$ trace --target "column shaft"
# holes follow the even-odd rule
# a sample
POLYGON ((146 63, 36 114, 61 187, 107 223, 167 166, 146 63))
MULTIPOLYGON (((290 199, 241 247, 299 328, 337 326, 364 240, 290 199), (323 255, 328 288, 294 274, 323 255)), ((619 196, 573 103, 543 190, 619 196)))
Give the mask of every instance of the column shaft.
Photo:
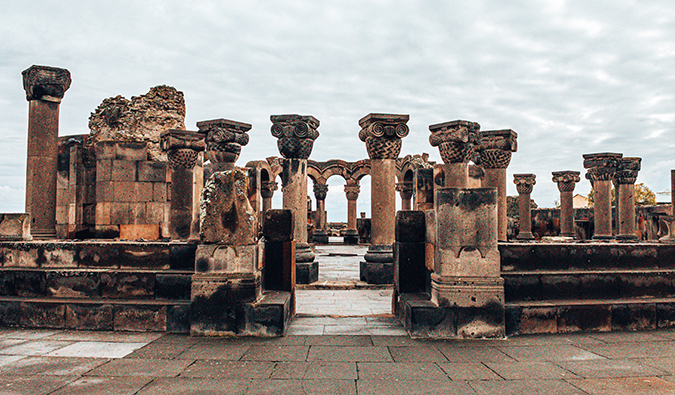
POLYGON ((519 206, 519 233, 517 239, 530 240, 534 239, 531 230, 531 215, 530 198, 530 194, 519 194, 518 200, 519 206))
POLYGON ((395 232, 395 176, 396 168, 394 159, 372 159, 371 162, 371 225, 371 239, 373 245, 390 245, 394 242, 395 232))
POLYGON ((288 158, 284 159, 283 174, 283 208, 292 210, 294 214, 294 232, 295 238, 298 243, 307 243, 307 159, 288 158))
POLYGON ((483 179, 483 188, 496 188, 497 190, 498 227, 498 241, 507 241, 507 218, 506 213, 507 209, 506 198, 506 168, 485 168, 485 175, 483 179))
POLYGON ((357 230, 357 224, 356 226, 357 218, 357 201, 358 200, 354 199, 352 200, 348 200, 348 218, 347 229, 350 230, 357 230))
POLYGON ((594 193, 594 222, 595 226, 593 238, 612 238, 611 196, 611 188, 612 182, 608 180, 596 180, 593 185, 594 193))
POLYGON ((622 184, 618 184, 617 192, 619 197, 617 201, 619 209, 619 233, 617 237, 623 239, 630 239, 637 238, 636 233, 635 199, 635 191, 634 184, 622 184))
POLYGON ((574 225, 573 202, 573 191, 566 192, 560 192, 560 236, 567 237, 574 237, 574 225))
POLYGON ((467 188, 468 180, 468 162, 453 162, 451 163, 445 163, 445 188, 467 188))
POLYGON ((193 169, 180 166, 172 167, 171 190, 170 217, 169 221, 171 237, 177 239, 188 239, 191 235, 193 196, 193 169))

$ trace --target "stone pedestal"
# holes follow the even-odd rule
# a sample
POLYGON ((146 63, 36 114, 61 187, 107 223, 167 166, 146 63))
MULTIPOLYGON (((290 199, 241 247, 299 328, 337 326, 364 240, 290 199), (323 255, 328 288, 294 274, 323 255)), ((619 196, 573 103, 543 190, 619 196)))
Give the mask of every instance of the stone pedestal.
POLYGON ((559 172, 552 172, 552 180, 556 183, 560 193, 560 236, 572 238, 574 237, 574 224, 573 201, 573 193, 576 183, 580 181, 580 172, 576 171, 561 171, 559 172))
POLYGON ((296 242, 296 267, 297 283, 306 284, 318 281, 318 262, 314 261, 315 256, 308 243, 307 234, 307 161, 311 153, 314 141, 319 135, 318 129, 319 121, 312 116, 290 115, 274 115, 269 118, 273 124, 271 128, 271 134, 278 139, 277 144, 280 154, 284 157, 282 175, 283 208, 294 211, 294 231, 296 242))
POLYGON ((517 133, 509 129, 502 130, 482 131, 478 151, 480 155, 481 165, 485 172, 482 182, 482 186, 486 188, 496 188, 498 193, 498 241, 507 241, 507 213, 506 190, 506 169, 510 163, 512 153, 517 151, 517 133))
POLYGON ((180 130, 170 130, 161 134, 161 146, 164 151, 168 151, 167 156, 171 171, 171 203, 169 215, 169 231, 172 239, 181 239, 196 238, 196 229, 193 229, 193 183, 194 177, 193 170, 200 152, 206 148, 202 134, 180 130))
POLYGON ((599 153, 595 154, 584 154, 584 168, 587 168, 586 178, 590 180, 594 191, 594 223, 595 227, 593 239, 600 240, 613 239, 612 224, 611 199, 611 192, 612 180, 622 156, 620 153, 599 153))
POLYGON ((530 196, 536 181, 536 175, 532 174, 514 174, 514 184, 516 184, 517 191, 519 194, 518 200, 519 208, 519 233, 516 239, 523 240, 534 240, 534 237, 531 231, 531 217, 530 196))
POLYGON ((615 173, 614 180, 616 184, 616 198, 618 210, 619 231, 616 237, 619 240, 637 240, 636 227, 635 202, 635 184, 641 165, 641 158, 623 157, 620 162, 617 172, 615 173))
POLYGON ((320 244, 329 244, 329 235, 327 231, 326 213, 325 206, 325 201, 328 189, 328 185, 326 184, 315 182, 313 188, 317 204, 317 221, 313 236, 313 242, 320 244))
POLYGON ((374 284, 389 284, 393 282, 393 252, 395 217, 396 208, 395 203, 396 159, 400 152, 403 138, 408 135, 409 130, 406 124, 409 119, 409 115, 379 114, 370 113, 358 121, 360 126, 359 138, 365 143, 371 162, 371 245, 364 257, 366 261, 361 263, 360 272, 361 280, 374 284))
POLYGON ((23 80, 23 85, 29 105, 29 113, 26 182, 26 211, 31 217, 31 235, 37 239, 48 239, 56 237, 56 204, 59 113, 60 103, 71 83, 70 71, 64 69, 34 65, 22 72, 23 80))
POLYGON ((347 229, 343 232, 344 239, 344 243, 352 245, 358 244, 359 240, 359 236, 357 226, 357 201, 360 190, 360 186, 355 183, 351 183, 348 181, 344 188, 344 189, 348 203, 348 216, 347 229))
POLYGON ((414 190, 412 181, 404 181, 396 184, 396 191, 398 191, 401 197, 401 203, 402 201, 401 210, 404 211, 408 211, 412 209, 412 199, 414 190))

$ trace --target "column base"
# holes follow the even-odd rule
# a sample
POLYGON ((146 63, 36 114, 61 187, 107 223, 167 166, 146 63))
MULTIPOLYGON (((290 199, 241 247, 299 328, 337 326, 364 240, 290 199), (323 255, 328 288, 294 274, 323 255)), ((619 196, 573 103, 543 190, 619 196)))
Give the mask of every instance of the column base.
POLYGON ((565 237, 574 238, 575 236, 574 232, 564 233, 561 232, 559 235, 561 237, 565 237))
POLYGON ((370 284, 393 284, 393 249, 392 245, 371 245, 368 249, 364 257, 365 261, 360 262, 360 279, 370 284))
POLYGON ((319 244, 328 244, 329 242, 329 235, 327 231, 323 229, 318 229, 314 231, 313 238, 314 243, 319 244))
POLYGON ((616 238, 612 235, 595 235, 590 239, 595 240, 613 240, 616 238))
POLYGON ((318 281, 319 265, 317 261, 311 262, 303 262, 305 263, 296 262, 296 284, 310 284, 318 281))
POLYGON ((343 234, 344 244, 355 245, 359 244, 359 238, 358 231, 354 229, 346 229, 343 234))
POLYGON ((518 234, 516 238, 518 240, 534 240, 535 238, 531 232, 522 232, 518 234))

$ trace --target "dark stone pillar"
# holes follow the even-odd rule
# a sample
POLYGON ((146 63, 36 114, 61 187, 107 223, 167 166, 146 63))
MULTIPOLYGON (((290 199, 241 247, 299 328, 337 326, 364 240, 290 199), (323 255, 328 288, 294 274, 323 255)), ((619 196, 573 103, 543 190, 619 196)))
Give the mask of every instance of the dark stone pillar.
POLYGON ((200 152, 206 148, 202 134, 183 130, 169 130, 160 135, 162 150, 168 151, 167 156, 171 171, 171 197, 169 219, 169 231, 172 239, 181 239, 196 238, 197 233, 193 221, 193 183, 194 177, 193 170, 200 152))
POLYGON ((534 237, 531 231, 531 217, 530 196, 536 181, 536 175, 532 174, 514 174, 514 184, 516 184, 517 191, 519 194, 518 200, 519 208, 519 233, 516 239, 525 240, 534 240, 534 237))
POLYGON ((641 158, 627 157, 623 157, 619 163, 619 167, 614 177, 616 184, 616 198, 618 210, 619 230, 618 235, 615 237, 620 240, 637 240, 636 227, 635 202, 635 184, 641 165, 641 158))
POLYGON ((344 243, 353 245, 358 244, 359 236, 357 226, 357 201, 361 187, 353 180, 347 180, 347 183, 344 187, 344 189, 348 203, 348 217, 347 228, 344 233, 344 243))
POLYGON ((412 209, 411 201, 413 196, 413 182, 409 181, 404 181, 396 184, 396 190, 400 193, 402 204, 401 210, 408 211, 412 209))
POLYGON ((424 211, 433 209, 433 195, 434 189, 433 172, 433 168, 426 168, 422 169, 416 169, 414 173, 414 180, 413 182, 415 190, 414 195, 414 210, 424 211))
POLYGON ((262 212, 263 214, 267 211, 271 209, 272 205, 272 200, 274 191, 278 189, 278 184, 274 181, 267 181, 261 183, 261 193, 263 201, 262 202, 262 212))
POLYGON ((611 199, 611 183, 622 155, 619 153, 598 153, 596 154, 584 154, 584 168, 587 168, 586 178, 590 180, 594 191, 594 234, 593 239, 600 240, 613 239, 612 224, 611 199))
POLYGON ((266 290, 286 291, 291 293, 291 315, 295 314, 295 296, 296 274, 295 249, 295 242, 293 232, 294 225, 293 212, 290 210, 269 210, 264 213, 263 232, 263 236, 265 237, 263 283, 266 290))
POLYGON ((328 188, 328 184, 317 182, 313 186, 313 190, 317 203, 317 218, 316 229, 314 230, 313 239, 315 243, 324 244, 329 244, 329 235, 327 231, 327 226, 325 204, 328 188))
POLYGON ((371 161, 371 245, 364 257, 366 262, 361 262, 360 278, 368 283, 385 284, 393 282, 393 249, 396 205, 395 205, 396 160, 400 152, 403 138, 408 135, 409 129, 406 124, 410 115, 378 114, 371 113, 359 120, 360 131, 359 136, 360 140, 366 143, 367 152, 371 161))
POLYGON ((482 188, 497 188, 498 196, 498 241, 507 241, 507 225, 506 182, 506 169, 510 163, 512 152, 516 152, 517 148, 517 134, 512 130, 511 129, 499 130, 485 131, 481 132, 479 151, 481 164, 485 172, 482 182, 482 188))
POLYGON ((561 171, 552 173, 553 178, 552 179, 557 185, 560 192, 560 236, 574 238, 574 224, 573 201, 573 193, 576 183, 580 181, 580 172, 576 171, 561 171))
POLYGON ((33 65, 22 72, 23 80, 23 85, 29 105, 26 184, 26 211, 31 217, 31 235, 37 239, 47 239, 56 237, 56 194, 58 143, 59 111, 60 103, 71 83, 70 72, 65 69, 33 65))
POLYGON ((282 177, 283 207, 294 212, 294 231, 296 242, 296 256, 297 282, 301 284, 307 284, 318 280, 318 262, 314 261, 315 256, 308 243, 307 234, 307 160, 311 153, 315 139, 319 136, 318 129, 320 122, 312 116, 290 115, 274 115, 269 118, 273 124, 271 128, 271 134, 278 139, 277 145, 280 153, 284 158, 282 177))
POLYGON ((664 221, 667 223, 668 229, 668 235, 664 236, 659 239, 659 242, 666 243, 675 243, 675 170, 671 170, 671 208, 670 215, 663 217, 664 221))

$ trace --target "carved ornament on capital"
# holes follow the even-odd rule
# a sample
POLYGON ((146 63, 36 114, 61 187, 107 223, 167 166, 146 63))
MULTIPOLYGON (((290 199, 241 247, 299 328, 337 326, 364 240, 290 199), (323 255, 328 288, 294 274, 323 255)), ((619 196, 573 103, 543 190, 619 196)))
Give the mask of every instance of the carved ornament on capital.
POLYGON ((344 190, 346 195, 347 200, 357 200, 360 192, 360 186, 357 184, 347 184, 344 186, 344 190))
POLYGON ((198 158, 198 152, 206 150, 206 145, 202 134, 190 131, 172 129, 160 134, 160 145, 163 150, 167 152, 167 158, 171 168, 183 167, 187 169, 193 169, 198 158))
POLYGON ((484 168, 495 169, 504 169, 508 167, 511 159, 512 153, 517 151, 517 133, 510 129, 505 129, 501 130, 482 131, 480 134, 480 144, 477 149, 480 155, 481 164, 484 168))
POLYGON ((261 196, 264 198, 268 199, 273 197, 274 191, 278 189, 278 183, 274 181, 265 181, 261 182, 261 196))
POLYGON ((308 159, 312 151, 314 142, 319 136, 318 128, 320 124, 319 120, 311 116, 292 115, 273 115, 269 117, 273 124, 271 128, 271 134, 278 139, 277 144, 280 153, 284 158, 291 159, 308 159))
POLYGON ((516 186, 518 194, 532 194, 533 188, 536 183, 536 174, 514 174, 514 183, 516 186))
POLYGON ((575 184, 580 181, 580 171, 560 171, 558 172, 552 172, 552 181, 556 183, 559 190, 559 192, 573 192, 575 188, 575 184))
POLYGON ((58 102, 64 97, 65 93, 69 88, 71 84, 71 73, 66 69, 44 66, 33 65, 22 72, 23 80, 23 85, 26 95, 27 101, 36 100, 42 100, 58 102))
POLYGON ((474 153, 474 149, 480 140, 480 125, 474 122, 459 120, 453 121, 428 126, 431 133, 429 141, 432 146, 439 148, 440 154, 442 159, 445 164, 456 163, 468 163, 472 158, 474 153))
POLYGON ((617 184, 635 184, 639 172, 641 168, 641 158, 635 157, 622 157, 620 161, 616 172, 614 178, 617 184))
POLYGON ((401 198, 404 199, 408 200, 412 198, 413 194, 413 186, 414 186, 412 181, 404 181, 396 184, 395 189, 401 194, 401 198))
POLYGON ((325 200, 327 195, 328 190, 328 186, 329 185, 316 182, 313 186, 313 190, 316 200, 325 200))
POLYGON ((359 120, 359 125, 361 129, 359 133, 359 139, 366 143, 366 147, 370 159, 397 159, 400 153, 402 144, 402 139, 410 133, 407 124, 410 115, 381 114, 371 113, 359 120))
POLYGON ((253 127, 249 124, 225 119, 216 119, 196 123, 200 133, 205 135, 206 149, 207 159, 213 162, 222 163, 234 163, 238 159, 242 146, 248 145, 249 139, 247 132, 253 127))
POLYGON ((583 165, 587 170, 585 177, 592 183, 596 181, 610 181, 613 179, 620 162, 623 155, 619 153, 596 153, 592 154, 586 154, 582 155, 584 160, 583 165))

